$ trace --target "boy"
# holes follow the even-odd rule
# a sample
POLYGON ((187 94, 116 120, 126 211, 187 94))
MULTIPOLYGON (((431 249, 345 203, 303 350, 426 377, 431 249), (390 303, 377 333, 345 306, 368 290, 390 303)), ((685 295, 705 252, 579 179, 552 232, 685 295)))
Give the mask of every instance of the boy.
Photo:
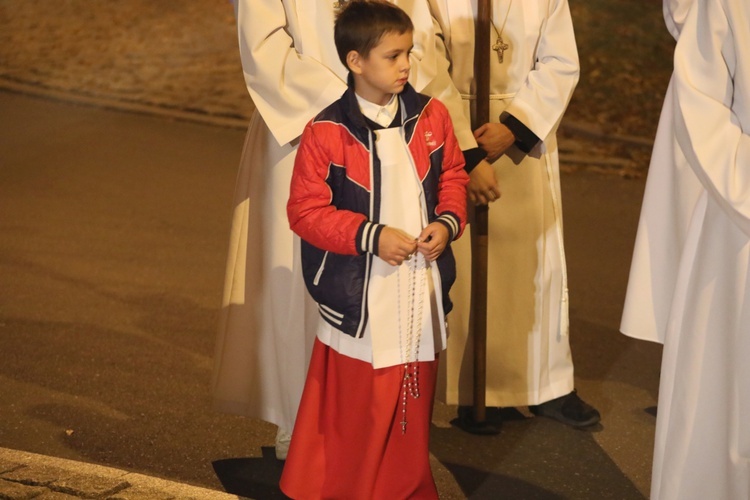
POLYGON ((429 464, 428 441, 437 365, 437 355, 446 346, 445 315, 452 307, 447 293, 455 277, 455 264, 447 243, 459 236, 465 223, 467 173, 463 170, 464 161, 444 105, 414 91, 407 82, 413 27, 407 14, 385 1, 352 1, 338 14, 333 37, 341 60, 349 70, 349 89, 305 127, 295 162, 288 212, 291 227, 302 239, 302 261, 307 289, 319 305, 320 323, 292 442, 281 481, 281 489, 292 498, 438 498, 429 464))
MULTIPOLYGON (((299 237, 292 232, 285 213, 295 156, 305 125, 346 90, 348 71, 339 58, 333 38, 335 15, 346 1, 254 0, 234 0, 241 62, 248 91, 256 108, 249 124, 235 183, 224 287, 216 341, 212 387, 213 407, 220 411, 266 421, 278 426, 275 447, 277 459, 285 460, 305 380, 319 316, 317 305, 309 296, 302 277, 299 237)), ((467 171, 487 163, 471 131, 462 100, 451 79, 441 36, 432 19, 428 0, 388 0, 406 10, 414 24, 410 79, 414 89, 439 99, 448 107, 457 137, 464 152, 467 171)))

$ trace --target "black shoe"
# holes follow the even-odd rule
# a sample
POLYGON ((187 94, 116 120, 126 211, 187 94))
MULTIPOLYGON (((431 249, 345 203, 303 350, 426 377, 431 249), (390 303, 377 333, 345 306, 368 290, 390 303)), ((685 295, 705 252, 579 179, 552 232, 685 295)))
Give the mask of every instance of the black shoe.
POLYGON ((599 422, 601 418, 599 411, 581 399, 575 390, 568 394, 536 406, 529 406, 529 410, 535 415, 551 418, 570 426, 578 428, 591 426, 599 422))

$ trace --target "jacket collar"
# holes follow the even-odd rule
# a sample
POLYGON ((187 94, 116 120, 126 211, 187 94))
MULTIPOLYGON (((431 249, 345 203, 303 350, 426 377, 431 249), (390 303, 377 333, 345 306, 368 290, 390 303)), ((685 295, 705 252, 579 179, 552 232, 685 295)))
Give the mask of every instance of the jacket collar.
MULTIPOLYGON (((341 100, 347 120, 353 125, 356 130, 357 135, 362 134, 360 139, 366 138, 370 130, 364 116, 360 110, 354 90, 354 84, 352 76, 350 72, 347 78, 348 88, 342 96, 341 100)), ((400 104, 404 111, 404 117, 403 124, 407 123, 412 118, 419 115, 426 105, 426 101, 419 98, 420 96, 414 89, 408 81, 403 90, 398 96, 400 100, 400 104)), ((367 143, 366 139, 362 142, 367 143)))

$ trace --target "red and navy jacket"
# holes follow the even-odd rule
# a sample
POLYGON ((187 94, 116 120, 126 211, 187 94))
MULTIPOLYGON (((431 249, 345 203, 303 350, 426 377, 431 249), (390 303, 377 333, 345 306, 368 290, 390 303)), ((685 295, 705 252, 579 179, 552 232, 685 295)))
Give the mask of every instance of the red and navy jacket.
MULTIPOLYGON (((325 109, 308 123, 302 135, 295 162, 287 211, 291 229, 302 238, 302 267, 306 286, 319 307, 322 317, 336 328, 354 337, 363 336, 367 319, 367 294, 371 263, 378 250, 379 236, 384 226, 380 222, 380 163, 375 146, 375 135, 360 110, 351 85, 341 98, 325 109)), ((468 176, 464 169, 464 157, 458 145, 447 109, 439 101, 418 93, 408 84, 399 96, 404 137, 423 188, 429 222, 438 221, 447 226, 451 241, 462 234, 466 219, 466 187, 468 176)), ((449 244, 436 262, 441 276, 443 309, 446 314, 453 308, 448 293, 455 279, 455 261, 449 244)))

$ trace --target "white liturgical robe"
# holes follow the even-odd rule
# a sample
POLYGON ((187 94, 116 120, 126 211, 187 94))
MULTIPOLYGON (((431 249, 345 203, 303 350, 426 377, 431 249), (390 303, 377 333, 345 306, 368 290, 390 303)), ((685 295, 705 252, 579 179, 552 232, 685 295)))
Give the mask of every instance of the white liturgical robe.
MULTIPOLYGON (((722 500, 750 498, 750 278, 750 6, 746 0, 695 0, 684 23, 676 48, 671 100, 675 158, 669 165, 679 169, 688 166, 680 175, 690 175, 697 184, 697 196, 692 191, 673 210, 680 210, 682 238, 665 238, 662 243, 678 245, 667 249, 677 261, 670 302, 661 304, 663 323, 656 325, 664 347, 658 405, 651 499, 713 499, 722 500)), ((631 283, 628 294, 641 290, 631 283)), ((652 272, 657 279, 660 269, 653 265, 652 272)))
MULTIPOLYGON (((562 215, 556 130, 578 81, 579 65, 572 22, 567 0, 494 0, 491 43, 500 35, 508 46, 502 60, 492 51, 490 62, 490 119, 496 123, 504 111, 513 115, 541 140, 528 155, 513 147, 493 165, 503 194, 499 201, 491 204, 489 214, 487 348, 487 384, 486 401, 488 406, 518 406, 538 404, 569 393, 573 390, 573 364, 569 346, 567 285, 562 228, 562 215)), ((452 243, 457 262, 457 280, 451 291, 454 309, 448 316, 450 334, 447 352, 443 359, 438 397, 450 403, 472 404, 472 345, 468 336, 471 271, 469 236, 452 243)), ((458 89, 465 96, 467 117, 473 90, 473 68, 475 0, 430 0, 453 61, 452 75, 458 89)))
MULTIPOLYGON (((700 192, 700 184, 692 172, 679 147, 674 132, 674 83, 670 81, 663 105, 652 154, 636 240, 620 330, 626 335, 636 338, 663 343, 665 330, 674 293, 680 259, 688 229, 689 221, 700 192)), ((664 0, 663 5, 664 18, 669 31, 677 41, 688 11, 694 0, 664 0)))

